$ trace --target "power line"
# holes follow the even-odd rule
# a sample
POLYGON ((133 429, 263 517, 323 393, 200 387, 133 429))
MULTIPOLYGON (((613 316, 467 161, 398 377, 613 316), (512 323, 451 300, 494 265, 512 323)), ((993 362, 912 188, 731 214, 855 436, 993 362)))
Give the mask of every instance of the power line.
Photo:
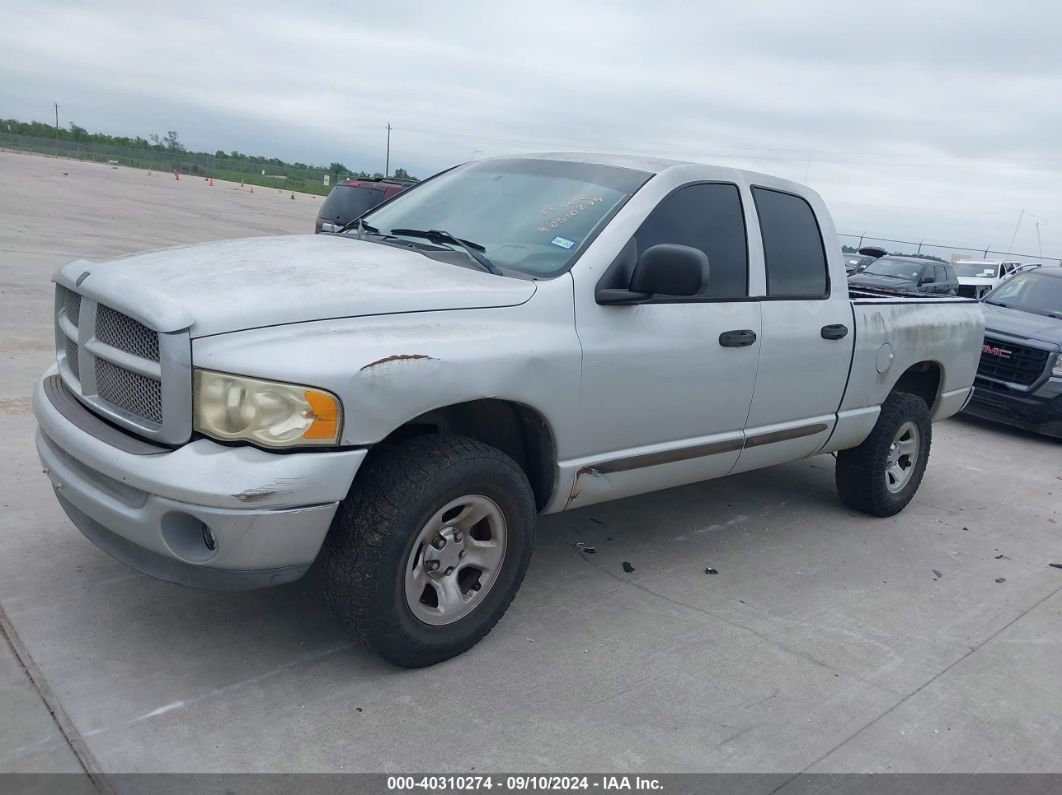
POLYGON ((867 233, 856 234, 852 233, 838 233, 839 237, 859 238, 860 242, 868 240, 914 246, 923 246, 931 248, 946 249, 954 251, 968 251, 983 252, 987 257, 989 253, 1023 258, 1031 260, 1049 260, 1062 262, 1062 257, 1034 255, 1030 253, 1024 253, 1009 251, 994 250, 989 246, 957 245, 919 241, 908 241, 881 237, 867 233))

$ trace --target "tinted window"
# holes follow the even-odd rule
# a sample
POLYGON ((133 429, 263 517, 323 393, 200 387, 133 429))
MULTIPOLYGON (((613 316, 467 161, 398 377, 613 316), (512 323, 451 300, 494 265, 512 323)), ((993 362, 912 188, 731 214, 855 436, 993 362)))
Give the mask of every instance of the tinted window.
POLYGON ((884 276, 915 282, 919 281, 922 277, 926 263, 909 259, 882 257, 874 262, 865 269, 864 274, 884 276))
POLYGON ((797 196, 763 188, 752 188, 759 219, 764 248, 767 277, 767 292, 769 296, 810 297, 825 297, 828 293, 828 283, 826 257, 817 221, 811 208, 804 199, 797 196))
POLYGON ((947 269, 942 265, 935 265, 936 273, 936 281, 939 283, 948 283, 950 280, 947 269))
POLYGON ((728 184, 695 184, 678 189, 663 199, 634 235, 639 254, 654 245, 665 243, 681 244, 699 249, 708 256, 710 273, 704 296, 715 298, 741 297, 747 295, 747 248, 746 233, 739 192, 736 186, 728 184))
POLYGON ((323 220, 344 224, 356 218, 384 200, 384 191, 376 188, 345 186, 336 186, 330 193, 321 208, 318 216, 323 220))

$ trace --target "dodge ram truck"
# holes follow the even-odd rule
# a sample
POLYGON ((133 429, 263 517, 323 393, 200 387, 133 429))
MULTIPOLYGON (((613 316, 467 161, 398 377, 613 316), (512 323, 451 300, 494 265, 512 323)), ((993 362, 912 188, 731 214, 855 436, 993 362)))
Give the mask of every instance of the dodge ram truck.
POLYGON ((292 582, 314 565, 336 618, 385 659, 402 666, 426 666, 464 652, 490 632, 516 595, 532 551, 536 516, 833 452, 840 499, 857 511, 884 517, 902 510, 920 487, 930 450, 933 421, 954 415, 968 402, 982 349, 983 316, 974 300, 850 291, 835 226, 820 196, 801 184, 729 168, 636 157, 552 154, 474 161, 424 181, 334 234, 242 239, 146 253, 106 262, 71 261, 54 272, 56 361, 35 388, 36 447, 62 507, 79 530, 105 552, 148 575, 189 586, 239 590, 292 582))

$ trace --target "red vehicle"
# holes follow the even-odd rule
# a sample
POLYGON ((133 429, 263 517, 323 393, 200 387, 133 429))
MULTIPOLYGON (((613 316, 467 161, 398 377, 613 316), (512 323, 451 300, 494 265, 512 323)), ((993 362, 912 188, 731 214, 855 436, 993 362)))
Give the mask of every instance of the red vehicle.
POLYGON ((374 207, 396 195, 411 186, 414 182, 390 178, 382 179, 366 179, 346 180, 336 185, 323 203, 316 219, 315 233, 336 231, 374 207))

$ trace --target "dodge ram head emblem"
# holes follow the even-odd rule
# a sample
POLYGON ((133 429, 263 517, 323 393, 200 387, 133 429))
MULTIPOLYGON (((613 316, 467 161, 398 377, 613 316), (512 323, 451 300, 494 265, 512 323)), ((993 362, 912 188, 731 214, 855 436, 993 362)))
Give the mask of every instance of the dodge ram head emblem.
POLYGON ((994 356, 1000 358, 1006 359, 1010 358, 1012 351, 1000 347, 996 347, 985 344, 983 346, 983 354, 994 356))

